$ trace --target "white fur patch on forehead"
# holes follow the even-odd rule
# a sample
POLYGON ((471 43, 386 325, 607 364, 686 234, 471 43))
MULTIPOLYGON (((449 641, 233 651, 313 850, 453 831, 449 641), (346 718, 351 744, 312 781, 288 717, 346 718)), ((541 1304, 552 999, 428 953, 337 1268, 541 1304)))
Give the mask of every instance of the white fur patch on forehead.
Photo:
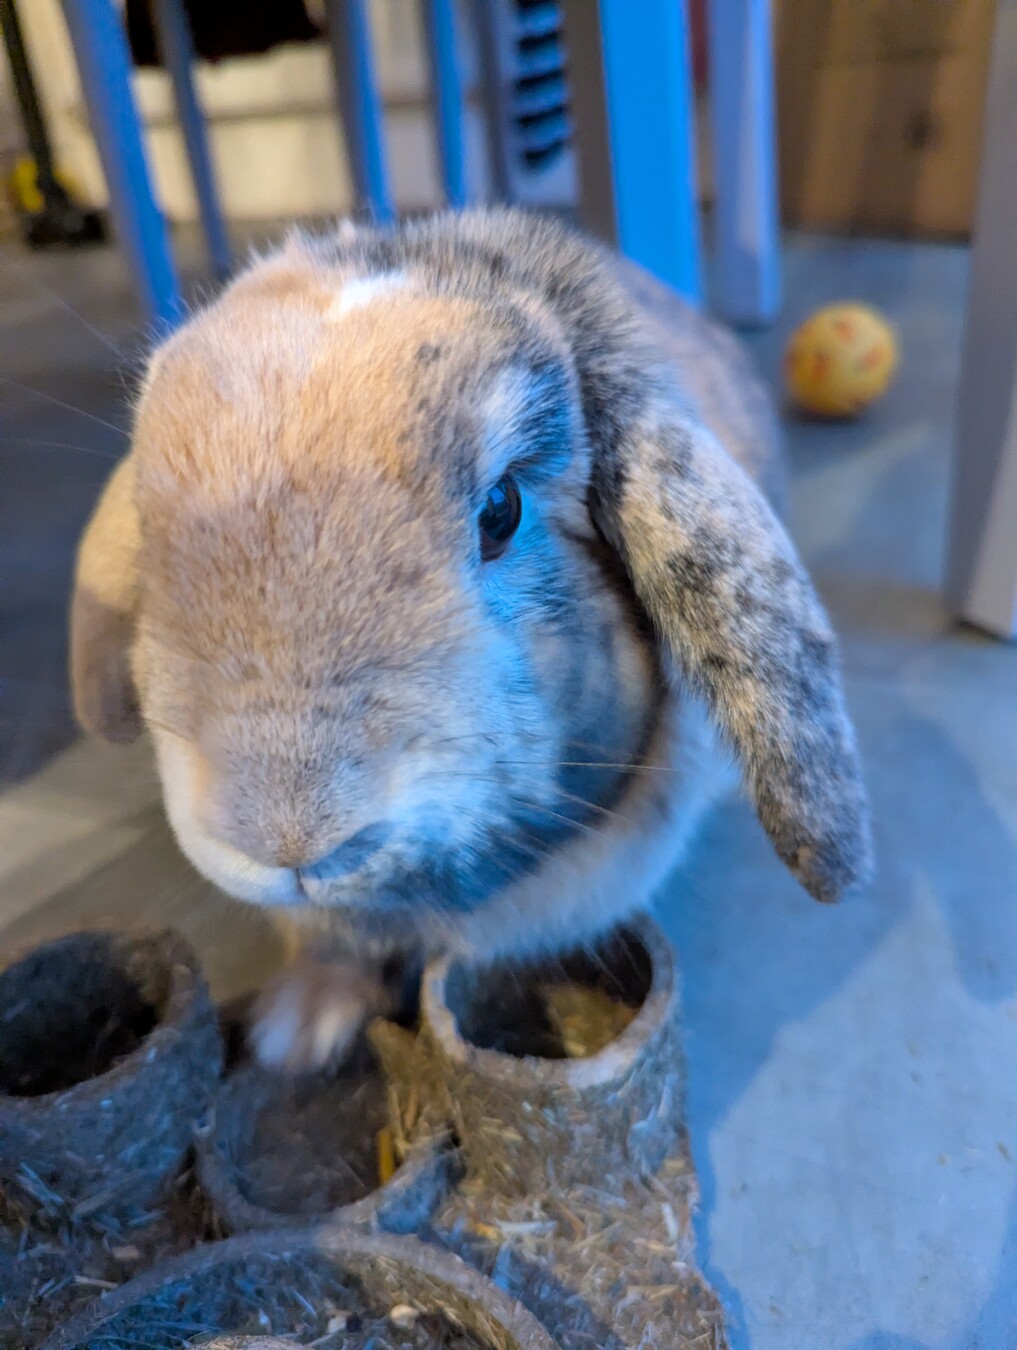
POLYGON ((397 270, 371 276, 356 278, 346 283, 325 312, 325 319, 333 321, 340 320, 353 311, 367 306, 377 300, 388 297, 407 288, 409 283, 405 273, 397 270))

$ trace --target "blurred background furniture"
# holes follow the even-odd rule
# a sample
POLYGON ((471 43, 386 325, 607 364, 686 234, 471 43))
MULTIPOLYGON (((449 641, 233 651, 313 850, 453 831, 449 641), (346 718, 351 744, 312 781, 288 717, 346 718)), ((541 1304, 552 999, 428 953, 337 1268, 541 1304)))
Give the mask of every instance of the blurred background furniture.
POLYGON ((16 0, 0 0, 0 28, 10 68, 15 103, 20 117, 27 153, 22 165, 30 172, 26 181, 18 180, 19 192, 14 194, 26 243, 33 247, 98 243, 107 237, 103 213, 80 205, 57 174, 50 138, 23 36, 16 0))
MULTIPOLYGON (((693 120, 693 91, 685 6, 675 0, 642 0, 637 14, 625 0, 473 0, 462 9, 448 0, 421 0, 435 134, 445 198, 451 206, 470 201, 464 131, 466 92, 461 53, 463 19, 471 23, 477 55, 491 182, 481 198, 541 205, 540 182, 559 167, 573 134, 571 104, 575 107, 579 218, 690 298, 702 295, 693 120)), ((771 319, 780 303, 769 0, 726 0, 711 10, 714 77, 712 121, 716 193, 716 296, 719 310, 736 322, 759 323, 771 319)), ((120 239, 131 257, 140 296, 154 319, 171 324, 181 301, 168 234, 156 201, 131 81, 131 53, 114 0, 62 0, 120 239)), ((332 53, 341 135, 360 210, 383 223, 395 215, 366 0, 324 0, 322 17, 332 53)), ((229 270, 229 247, 217 199, 210 153, 192 77, 193 55, 183 0, 150 0, 162 61, 169 72, 213 269, 220 277, 229 270)))

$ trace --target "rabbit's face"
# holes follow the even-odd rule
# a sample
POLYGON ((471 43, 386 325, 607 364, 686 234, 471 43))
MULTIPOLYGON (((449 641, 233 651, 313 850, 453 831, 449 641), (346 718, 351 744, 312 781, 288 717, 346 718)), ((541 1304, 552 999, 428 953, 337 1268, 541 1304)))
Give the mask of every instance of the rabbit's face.
POLYGON ((416 902, 447 914, 481 904, 612 801, 651 729, 659 692, 656 658, 587 512, 589 458, 571 359, 553 319, 529 301, 486 303, 430 295, 402 273, 345 281, 291 252, 254 270, 157 353, 137 412, 135 496, 141 535, 137 635, 131 659, 141 712, 153 734, 170 820, 194 865, 229 893, 259 903, 388 907, 416 902))

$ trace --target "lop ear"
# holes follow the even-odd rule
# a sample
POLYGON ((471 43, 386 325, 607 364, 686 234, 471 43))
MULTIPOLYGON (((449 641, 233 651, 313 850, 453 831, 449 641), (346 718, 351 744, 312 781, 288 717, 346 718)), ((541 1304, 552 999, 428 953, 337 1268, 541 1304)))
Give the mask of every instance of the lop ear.
POLYGON ((134 464, 129 455, 115 469, 87 526, 79 548, 70 617, 70 649, 71 683, 75 714, 85 730, 112 742, 126 742, 137 738, 142 725, 129 661, 135 626, 139 532, 134 499, 134 464))
POLYGON ((852 731, 843 700, 836 647, 828 620, 784 529, 755 485, 706 429, 686 415, 668 408, 648 413, 622 436, 619 445, 595 458, 590 500, 597 524, 624 561, 634 587, 670 658, 683 676, 701 692, 739 758, 760 819, 781 858, 814 898, 830 902, 867 877, 871 864, 869 820, 852 731))

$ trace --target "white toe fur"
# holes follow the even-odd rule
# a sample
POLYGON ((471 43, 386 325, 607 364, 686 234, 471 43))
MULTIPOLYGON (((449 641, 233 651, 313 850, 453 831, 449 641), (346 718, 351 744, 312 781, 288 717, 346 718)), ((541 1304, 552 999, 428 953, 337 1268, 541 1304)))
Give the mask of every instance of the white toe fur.
POLYGON ((283 972, 266 989, 258 1002, 250 1037, 256 1057, 264 1067, 288 1073, 314 1072, 338 1064, 346 1057, 366 1021, 383 1009, 384 990, 366 975, 345 962, 322 962, 304 957, 283 972))

